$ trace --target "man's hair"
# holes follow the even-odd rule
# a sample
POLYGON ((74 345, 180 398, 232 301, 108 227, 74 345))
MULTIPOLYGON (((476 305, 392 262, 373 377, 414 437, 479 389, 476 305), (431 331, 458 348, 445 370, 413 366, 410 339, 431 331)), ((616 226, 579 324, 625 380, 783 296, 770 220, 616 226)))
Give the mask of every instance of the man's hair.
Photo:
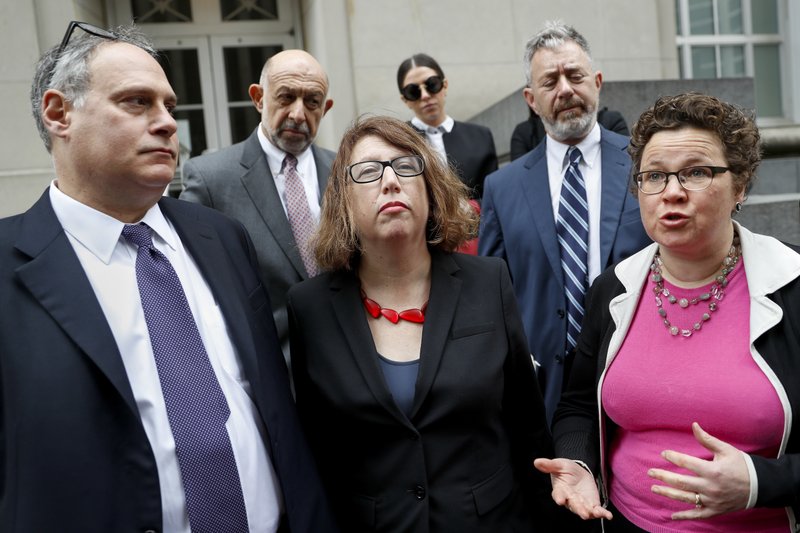
MULTIPOLYGON (((656 133, 690 127, 710 132, 719 140, 732 175, 736 192, 749 191, 756 176, 756 170, 761 160, 762 151, 759 131, 752 113, 741 108, 712 96, 695 92, 691 92, 670 96, 663 96, 657 99, 653 106, 643 112, 633 127, 628 151, 631 157, 633 174, 640 172, 643 153, 646 146, 656 133)), ((634 193, 638 192, 637 184, 632 184, 631 189, 634 193)))
POLYGON ((80 35, 74 34, 63 51, 59 52, 59 45, 52 47, 41 56, 36 66, 30 94, 32 110, 38 132, 49 153, 52 148, 50 135, 44 124, 42 116, 43 95, 48 89, 59 90, 75 108, 81 107, 90 84, 89 62, 99 47, 107 44, 119 42, 127 43, 139 47, 158 60, 159 55, 149 38, 132 24, 118 27, 111 31, 117 36, 114 40, 87 33, 79 28, 73 30, 80 35))
POLYGON ((435 71, 443 80, 445 75, 442 69, 436 60, 427 54, 421 53, 417 53, 402 62, 399 67, 397 73, 397 81, 398 89, 402 91, 404 81, 406 76, 411 69, 417 67, 428 67, 435 71))
POLYGON ((422 175, 401 180, 424 179, 429 205, 429 216, 425 237, 429 247, 449 252, 454 251, 467 240, 476 236, 478 220, 477 214, 468 203, 467 188, 458 178, 453 171, 429 146, 425 138, 404 122, 397 119, 383 116, 370 116, 358 118, 344 134, 336 157, 332 166, 328 185, 324 195, 318 231, 314 239, 314 246, 317 263, 325 270, 351 269, 355 267, 362 251, 352 207, 352 188, 369 186, 353 182, 348 171, 354 149, 359 141, 368 136, 374 136, 408 154, 420 156, 424 162, 424 171, 422 175))
POLYGON ((561 46, 568 41, 573 41, 584 51, 591 65, 592 59, 589 44, 583 36, 572 27, 559 20, 555 21, 547 21, 542 29, 535 35, 528 40, 525 46, 525 50, 523 62, 523 68, 527 86, 530 87, 532 83, 531 64, 533 57, 538 50, 543 49, 554 49, 561 46))

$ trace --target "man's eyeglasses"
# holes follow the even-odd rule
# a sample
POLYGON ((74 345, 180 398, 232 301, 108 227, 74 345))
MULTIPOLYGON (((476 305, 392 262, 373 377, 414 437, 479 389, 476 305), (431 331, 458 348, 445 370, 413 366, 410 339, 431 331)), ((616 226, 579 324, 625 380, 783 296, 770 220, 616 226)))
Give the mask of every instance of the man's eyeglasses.
POLYGON ((391 167, 398 177, 410 177, 417 176, 423 173, 424 169, 424 160, 419 156, 413 155, 397 157, 390 161, 364 161, 353 164, 348 167, 348 172, 351 178, 357 183, 369 183, 381 179, 384 173, 385 167, 391 167))
MULTIPOLYGON (((420 99, 422 95, 420 84, 411 83, 401 89, 401 93, 404 98, 409 101, 416 101, 420 99)), ((423 83, 426 91, 431 95, 439 93, 443 87, 443 78, 439 76, 435 75, 426 79, 423 83)))
POLYGON ((67 30, 58 49, 57 56, 60 56, 66 47, 75 29, 79 28, 85 32, 95 36, 111 40, 115 40, 119 39, 119 36, 113 32, 81 21, 71 21, 68 26, 67 30))
POLYGON ((727 167, 713 166, 694 166, 681 169, 677 171, 673 172, 650 170, 637 173, 634 178, 640 191, 645 194, 657 194, 663 192, 666 188, 670 176, 676 176, 679 183, 686 191, 699 191, 708 188, 711 184, 715 175, 723 173, 731 169, 727 167))

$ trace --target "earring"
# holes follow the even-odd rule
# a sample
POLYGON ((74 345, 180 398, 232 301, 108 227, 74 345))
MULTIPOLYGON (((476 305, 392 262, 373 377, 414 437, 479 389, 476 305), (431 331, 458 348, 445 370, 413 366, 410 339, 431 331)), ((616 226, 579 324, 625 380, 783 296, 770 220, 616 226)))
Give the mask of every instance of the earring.
POLYGON ((740 212, 741 212, 743 206, 741 202, 736 202, 735 205, 735 212, 739 213, 740 212))

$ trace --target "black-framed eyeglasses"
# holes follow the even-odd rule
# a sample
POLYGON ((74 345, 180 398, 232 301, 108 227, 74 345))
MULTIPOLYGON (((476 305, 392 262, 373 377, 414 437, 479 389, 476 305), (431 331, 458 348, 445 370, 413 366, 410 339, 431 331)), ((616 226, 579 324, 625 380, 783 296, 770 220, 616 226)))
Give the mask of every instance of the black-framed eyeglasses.
MULTIPOLYGON (((442 76, 434 75, 426 79, 423 83, 426 91, 431 95, 439 93, 442 90, 444 81, 442 76)), ((402 88, 400 92, 405 99, 409 101, 416 101, 420 99, 422 95, 420 84, 410 83, 402 88)))
POLYGON ((670 176, 676 176, 679 183, 686 191, 699 191, 708 188, 711 184, 715 175, 731 170, 727 167, 715 166, 692 166, 671 172, 652 170, 645 171, 635 174, 634 178, 640 191, 645 194, 657 194, 663 192, 666 188, 670 176))
POLYGON ((391 167, 398 177, 413 177, 422 174, 425 168, 424 161, 420 156, 412 155, 398 157, 390 161, 380 161, 372 160, 355 163, 348 167, 348 173, 355 183, 368 183, 376 181, 382 178, 386 167, 391 167))
POLYGON ((72 20, 69 24, 64 36, 58 49, 57 56, 60 56, 66 47, 76 27, 79 28, 85 32, 95 36, 111 40, 118 40, 119 36, 115 33, 110 31, 85 22, 72 20))

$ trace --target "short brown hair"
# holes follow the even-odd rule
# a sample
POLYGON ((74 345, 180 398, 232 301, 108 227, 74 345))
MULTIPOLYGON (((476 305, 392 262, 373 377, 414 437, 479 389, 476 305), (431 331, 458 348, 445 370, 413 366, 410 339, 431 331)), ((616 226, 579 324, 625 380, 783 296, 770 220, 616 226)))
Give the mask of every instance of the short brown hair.
MULTIPOLYGON (((639 172, 644 149, 654 134, 666 130, 676 130, 686 127, 692 127, 708 131, 716 135, 722 145, 727 164, 731 171, 736 192, 749 191, 756 176, 755 171, 761 160, 762 150, 759 131, 751 112, 712 96, 694 92, 660 97, 653 106, 644 112, 633 126, 630 143, 628 150, 632 160, 633 175, 639 172)), ((632 191, 637 192, 636 184, 632 184, 632 191)))
POLYGON ((424 161, 424 177, 429 203, 429 219, 426 231, 428 246, 448 252, 454 251, 467 240, 476 236, 478 219, 474 210, 468 206, 467 187, 460 182, 451 168, 442 162, 438 154, 432 151, 425 138, 407 124, 397 119, 383 116, 368 116, 358 118, 343 135, 337 155, 333 163, 329 180, 323 199, 319 228, 314 238, 314 248, 318 265, 325 270, 353 269, 362 251, 353 215, 350 188, 361 186, 350 179, 347 169, 356 145, 363 137, 374 136, 382 139, 387 143, 411 154, 420 156, 424 161))

